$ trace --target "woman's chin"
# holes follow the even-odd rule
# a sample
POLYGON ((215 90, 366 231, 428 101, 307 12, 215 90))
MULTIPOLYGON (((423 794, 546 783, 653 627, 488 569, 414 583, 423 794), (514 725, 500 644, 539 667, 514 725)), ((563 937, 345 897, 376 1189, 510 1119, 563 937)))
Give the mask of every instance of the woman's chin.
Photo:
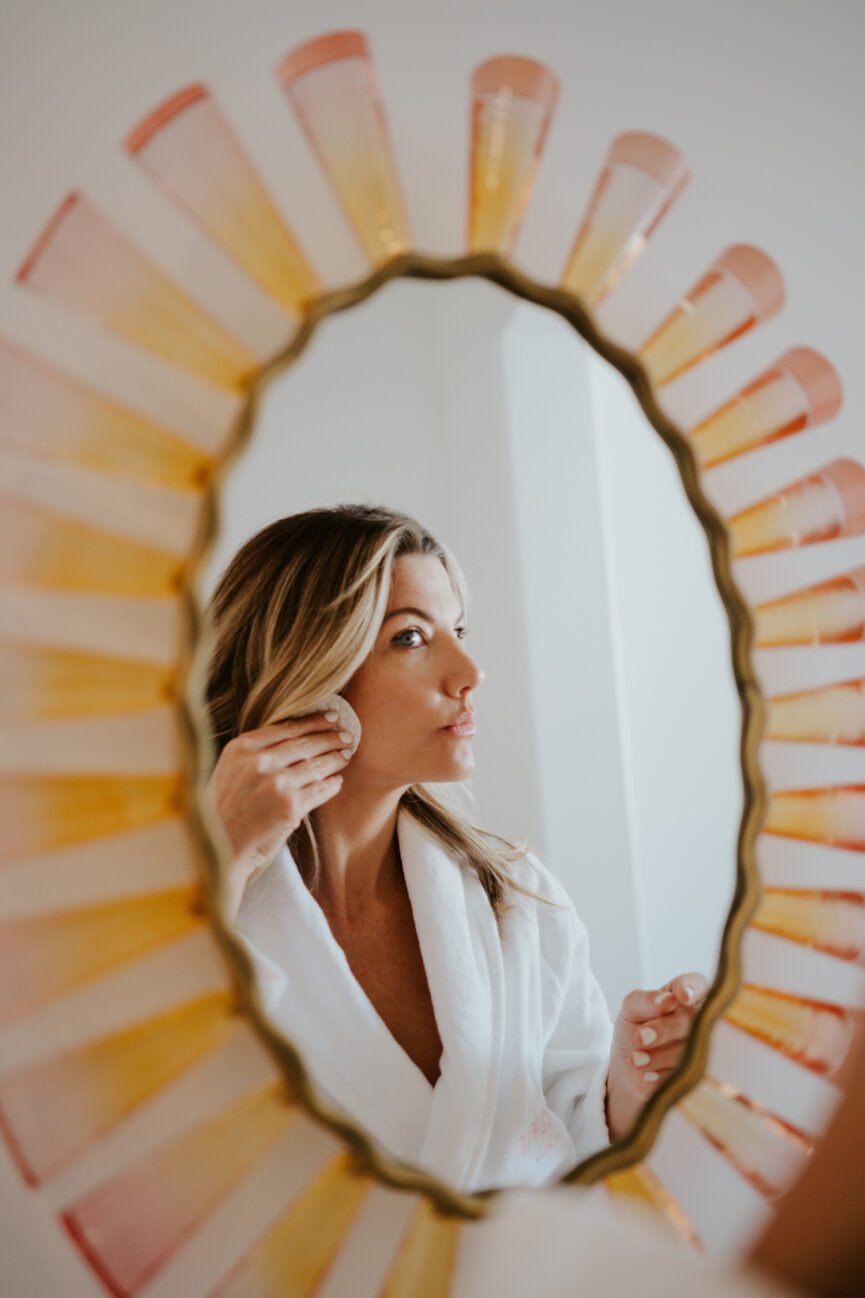
POLYGON ((430 778, 432 782, 454 782, 462 780, 473 774, 475 767, 474 754, 470 745, 466 743, 464 753, 454 754, 452 760, 442 764, 443 773, 430 778))

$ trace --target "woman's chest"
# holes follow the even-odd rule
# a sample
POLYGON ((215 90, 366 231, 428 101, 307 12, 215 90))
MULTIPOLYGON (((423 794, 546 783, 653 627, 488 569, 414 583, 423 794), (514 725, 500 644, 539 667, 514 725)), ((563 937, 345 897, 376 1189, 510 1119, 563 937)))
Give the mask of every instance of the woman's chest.
POLYGON ((434 1012, 432 998, 408 898, 372 909, 348 923, 339 921, 325 912, 332 934, 342 949, 354 977, 370 1002, 397 1042, 433 1085, 439 1076, 442 1045, 434 1012))

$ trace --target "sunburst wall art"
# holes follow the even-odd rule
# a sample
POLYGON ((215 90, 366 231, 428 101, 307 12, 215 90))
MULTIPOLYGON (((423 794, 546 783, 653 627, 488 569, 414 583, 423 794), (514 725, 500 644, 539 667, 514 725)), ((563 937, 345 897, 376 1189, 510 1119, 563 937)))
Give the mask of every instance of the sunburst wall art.
POLYGON ((555 285, 529 280, 511 259, 555 109, 559 82, 549 69, 521 56, 492 58, 473 71, 470 134, 470 199, 464 255, 446 261, 415 250, 367 37, 347 30, 306 43, 279 62, 276 77, 370 267, 363 283, 324 287, 209 88, 191 85, 149 114, 126 138, 127 153, 175 205, 270 298, 285 321, 282 348, 259 355, 184 291, 81 193, 70 196, 50 219, 20 269, 20 283, 238 402, 232 436, 206 448, 177 421, 160 425, 9 339, 0 341, 0 456, 2 460, 2 845, 0 977, 0 1125, 24 1185, 42 1208, 45 1230, 64 1233, 105 1291, 122 1297, 277 1298, 348 1293, 411 1298, 468 1295, 460 1260, 496 1196, 464 1195, 393 1163, 316 1095, 296 1051, 266 1025, 246 961, 219 914, 216 857, 197 801, 203 719, 189 675, 200 622, 194 575, 215 531, 215 504, 224 467, 252 430, 256 402, 267 381, 298 355, 321 319, 364 299, 392 278, 483 276, 557 312, 623 374, 680 468, 684 488, 706 531, 719 590, 730 618, 732 658, 742 709, 744 791, 736 891, 717 976, 680 1070, 657 1092, 630 1140, 587 1163, 555 1192, 571 1204, 579 1181, 610 1201, 641 1200, 684 1246, 724 1252, 794 1181, 832 1111, 855 1012, 865 998, 865 787, 832 783, 827 753, 865 742, 865 681, 820 675, 819 687, 758 689, 754 649, 771 684, 774 649, 802 645, 818 665, 825 648, 865 634, 865 569, 849 571, 751 606, 737 584, 752 556, 784 551, 794 587, 801 548, 865 531, 865 467, 841 460, 724 519, 710 502, 712 473, 746 467, 753 449, 819 433, 841 407, 841 382, 831 362, 809 346, 791 345, 696 426, 678 429, 663 409, 664 387, 779 312, 783 278, 770 256, 749 244, 727 246, 631 353, 601 333, 591 313, 628 274, 684 188, 688 167, 672 143, 638 130, 615 138, 555 285), (803 787, 769 796, 759 763, 761 728, 779 745, 811 744, 813 778, 803 787))

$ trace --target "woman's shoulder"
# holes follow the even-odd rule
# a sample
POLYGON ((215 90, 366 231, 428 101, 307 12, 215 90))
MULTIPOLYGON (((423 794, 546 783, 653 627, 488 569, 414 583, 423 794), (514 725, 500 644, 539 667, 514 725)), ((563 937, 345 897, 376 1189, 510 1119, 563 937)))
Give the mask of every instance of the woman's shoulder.
POLYGON ((563 949, 570 951, 584 938, 585 928, 565 887, 555 874, 534 852, 527 850, 508 867, 509 879, 518 886, 512 889, 509 900, 524 922, 529 922, 537 929, 542 950, 552 953, 554 949, 561 953, 563 949))
POLYGON ((531 899, 540 905, 542 912, 565 909, 573 912, 573 904, 564 886, 552 870, 546 866, 535 852, 527 848, 521 855, 510 862, 507 868, 507 877, 521 889, 533 895, 531 899))

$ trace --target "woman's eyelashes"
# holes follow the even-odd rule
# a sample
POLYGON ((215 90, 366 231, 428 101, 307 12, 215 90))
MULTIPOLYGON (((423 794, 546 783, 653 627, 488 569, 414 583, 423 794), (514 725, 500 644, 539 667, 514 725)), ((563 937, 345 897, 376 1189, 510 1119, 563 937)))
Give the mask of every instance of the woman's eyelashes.
MULTIPOLYGON (((429 643, 429 638, 419 627, 410 627, 401 631, 394 636, 391 643, 399 648, 415 649, 429 643), (417 637, 410 641, 409 637, 417 637)), ((461 625, 453 628, 458 639, 463 640, 467 633, 467 627, 461 625)))
POLYGON ((392 643, 396 646, 402 648, 418 648, 422 644, 427 643, 427 638, 419 628, 408 628, 400 632, 393 638, 392 643), (407 637, 416 637, 418 638, 410 642, 407 637))

